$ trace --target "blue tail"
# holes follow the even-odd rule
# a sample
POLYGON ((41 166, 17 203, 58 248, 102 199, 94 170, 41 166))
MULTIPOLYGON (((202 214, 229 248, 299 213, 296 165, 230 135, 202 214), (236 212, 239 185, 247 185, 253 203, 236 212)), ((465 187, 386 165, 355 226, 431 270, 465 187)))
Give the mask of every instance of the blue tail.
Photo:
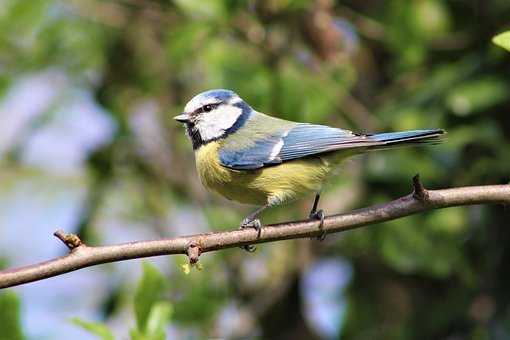
POLYGON ((413 130, 398 132, 386 133, 382 133, 370 135, 366 136, 373 140, 379 143, 373 147, 377 148, 396 145, 401 144, 413 144, 432 143, 436 143, 441 142, 441 136, 445 134, 445 131, 441 129, 426 129, 422 130, 413 130))

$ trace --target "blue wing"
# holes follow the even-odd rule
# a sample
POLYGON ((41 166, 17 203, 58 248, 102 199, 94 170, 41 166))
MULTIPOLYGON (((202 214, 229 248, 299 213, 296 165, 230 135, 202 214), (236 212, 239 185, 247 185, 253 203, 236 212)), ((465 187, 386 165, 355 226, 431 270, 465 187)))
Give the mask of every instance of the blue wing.
POLYGON ((295 126, 286 130, 259 138, 253 142, 243 147, 236 148, 232 147, 222 148, 219 152, 221 164, 226 167, 238 170, 251 170, 281 163, 287 161, 346 148, 374 145, 374 141, 366 138, 366 136, 356 135, 349 131, 320 125, 306 124, 296 124, 295 126))
POLYGON ((416 144, 440 142, 440 138, 445 132, 440 129, 432 129, 363 135, 355 134, 350 131, 326 126, 300 123, 289 125, 277 132, 274 130, 268 134, 255 128, 251 135, 238 134, 232 140, 219 150, 220 161, 223 166, 237 170, 252 170, 300 158, 346 149, 360 148, 365 149, 373 149, 386 148, 404 144, 412 145, 416 144))
POLYGON ((219 154, 221 164, 226 167, 237 170, 252 170, 264 167, 264 166, 272 164, 278 164, 283 161, 274 154, 273 150, 278 147, 278 143, 282 144, 281 136, 275 135, 277 136, 267 136, 269 137, 259 139, 249 145, 235 149, 231 148, 224 148, 220 149, 219 154))
POLYGON ((283 145, 278 155, 283 161, 295 159, 333 151, 349 148, 365 146, 372 146, 374 142, 363 135, 357 135, 348 130, 339 129, 321 125, 305 124, 298 124, 295 128, 291 129, 287 135, 283 137, 283 145))

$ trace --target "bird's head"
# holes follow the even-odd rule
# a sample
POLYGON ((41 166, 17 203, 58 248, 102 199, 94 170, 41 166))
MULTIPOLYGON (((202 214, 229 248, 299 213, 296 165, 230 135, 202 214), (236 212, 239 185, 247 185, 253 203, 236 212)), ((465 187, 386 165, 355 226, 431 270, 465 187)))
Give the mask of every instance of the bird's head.
POLYGON ((211 141, 226 137, 229 134, 234 132, 243 125, 253 111, 251 107, 247 104, 233 91, 221 89, 216 89, 200 93, 191 99, 186 105, 183 113, 173 118, 186 125, 186 130, 188 135, 192 141, 194 150, 211 141))

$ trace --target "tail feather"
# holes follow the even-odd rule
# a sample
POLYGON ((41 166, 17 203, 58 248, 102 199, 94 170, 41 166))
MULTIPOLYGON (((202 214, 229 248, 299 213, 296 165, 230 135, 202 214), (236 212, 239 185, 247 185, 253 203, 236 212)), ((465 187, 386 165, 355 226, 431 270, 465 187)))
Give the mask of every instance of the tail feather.
POLYGON ((441 142, 444 135, 445 131, 441 129, 426 129, 422 130, 412 130, 399 132, 383 133, 368 135, 366 136, 378 143, 370 148, 382 149, 383 148, 404 145, 427 144, 427 143, 436 144, 441 142))

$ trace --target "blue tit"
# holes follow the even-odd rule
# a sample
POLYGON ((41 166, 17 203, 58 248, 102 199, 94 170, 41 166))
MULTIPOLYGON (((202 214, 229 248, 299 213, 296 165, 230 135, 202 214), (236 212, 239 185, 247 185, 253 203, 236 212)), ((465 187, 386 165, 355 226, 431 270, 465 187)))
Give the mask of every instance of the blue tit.
POLYGON ((361 134, 342 129, 321 125, 293 122, 269 116, 255 110, 231 90, 217 89, 200 93, 187 103, 183 113, 174 118, 179 122, 184 123, 195 153, 197 171, 203 185, 212 191, 216 192, 230 200, 260 206, 242 221, 241 227, 251 227, 260 228, 261 224, 257 217, 264 209, 284 203, 310 193, 316 194, 310 217, 319 218, 323 223, 324 215, 322 211, 316 211, 322 186, 334 172, 340 161, 350 156, 373 150, 377 150, 405 144, 413 145, 429 142, 437 142, 444 131, 440 129, 428 129, 399 132, 371 134, 361 134))

